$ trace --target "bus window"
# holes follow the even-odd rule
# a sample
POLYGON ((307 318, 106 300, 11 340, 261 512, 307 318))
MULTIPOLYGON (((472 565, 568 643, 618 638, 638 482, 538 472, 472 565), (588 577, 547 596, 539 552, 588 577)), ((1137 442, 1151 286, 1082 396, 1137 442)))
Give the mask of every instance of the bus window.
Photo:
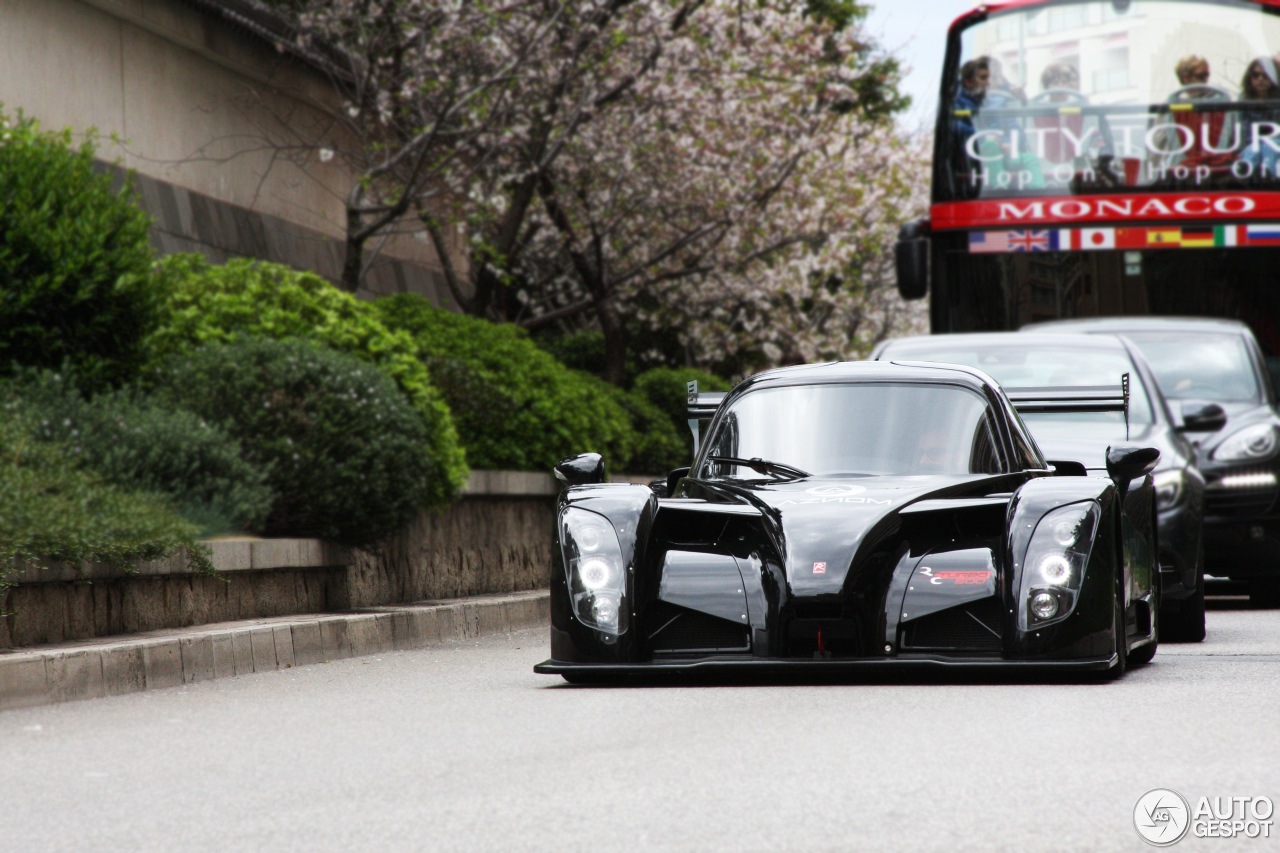
POLYGON ((1135 0, 1127 4, 1079 2, 996 12, 960 33, 959 57, 945 85, 950 94, 939 127, 939 178, 934 200, 948 200, 1165 190, 1250 188, 1280 191, 1280 15, 1263 5, 1207 0, 1135 0))

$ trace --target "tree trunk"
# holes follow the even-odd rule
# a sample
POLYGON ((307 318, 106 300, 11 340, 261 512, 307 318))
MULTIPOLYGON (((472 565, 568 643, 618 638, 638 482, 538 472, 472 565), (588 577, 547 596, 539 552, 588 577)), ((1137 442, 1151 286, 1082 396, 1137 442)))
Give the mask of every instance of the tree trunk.
POLYGON ((607 299, 597 304, 596 314, 604 336, 605 352, 604 379, 612 384, 621 387, 625 381, 627 347, 625 323, 611 300, 607 299))
POLYGON ((344 263, 340 285, 342 289, 350 293, 355 294, 360 286, 363 263, 363 251, 364 239, 357 236, 361 227, 361 215, 348 207, 347 216, 347 232, 344 263))

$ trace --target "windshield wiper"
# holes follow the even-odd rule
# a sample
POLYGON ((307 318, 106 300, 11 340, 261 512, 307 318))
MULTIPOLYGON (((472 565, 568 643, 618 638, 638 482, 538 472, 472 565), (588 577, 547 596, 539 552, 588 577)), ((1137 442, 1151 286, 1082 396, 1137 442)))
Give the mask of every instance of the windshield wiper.
POLYGON ((711 455, 707 457, 708 461, 733 464, 746 467, 763 474, 778 474, 795 479, 813 476, 807 472, 789 465, 773 462, 756 457, 750 459, 728 456, 711 455))

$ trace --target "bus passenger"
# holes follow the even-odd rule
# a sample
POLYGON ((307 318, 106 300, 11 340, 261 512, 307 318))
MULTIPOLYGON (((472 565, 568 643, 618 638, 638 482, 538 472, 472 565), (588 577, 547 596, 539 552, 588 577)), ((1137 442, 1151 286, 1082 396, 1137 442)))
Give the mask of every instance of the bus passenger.
MULTIPOLYGON (((1183 181, 1195 174, 1197 183, 1203 179, 1203 168, 1221 171, 1234 159, 1234 140, 1238 132, 1234 114, 1220 111, 1194 111, 1169 112, 1162 121, 1164 128, 1157 136, 1160 156, 1152 159, 1161 167, 1160 174, 1168 180, 1170 168, 1174 170, 1173 180, 1183 181)), ((1177 103, 1231 100, 1230 92, 1209 84, 1210 64, 1204 57, 1192 54, 1181 58, 1173 69, 1180 85, 1169 97, 1169 103, 1177 103)))
POLYGON ((1208 60, 1197 55, 1189 55, 1179 60, 1175 68, 1175 73, 1181 86, 1189 86, 1195 84, 1207 85, 1210 77, 1210 66, 1208 60))
MULTIPOLYGON (((1242 141, 1243 148, 1239 160, 1253 166, 1251 174, 1256 178, 1277 177, 1276 169, 1280 153, 1263 139, 1277 131, 1264 127, 1258 127, 1259 141, 1256 151, 1253 144, 1253 128, 1264 123, 1280 124, 1280 105, 1263 106, 1259 104, 1247 107, 1240 112, 1240 119, 1245 129, 1242 141)), ((1264 56, 1254 59, 1245 71, 1241 84, 1241 100, 1245 102, 1271 102, 1280 101, 1280 71, 1277 67, 1277 58, 1264 56)))

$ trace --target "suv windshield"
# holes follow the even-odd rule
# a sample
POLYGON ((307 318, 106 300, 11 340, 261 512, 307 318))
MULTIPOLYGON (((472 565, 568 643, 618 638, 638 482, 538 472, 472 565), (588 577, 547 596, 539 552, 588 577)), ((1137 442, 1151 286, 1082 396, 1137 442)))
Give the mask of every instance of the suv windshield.
POLYGON ((1280 190, 1280 76, 1276 56, 1280 51, 1280 14, 1256 3, 1202 0, 1134 0, 1128 3, 1069 2, 994 13, 960 34, 960 64, 947 84, 950 101, 942 122, 944 193, 957 198, 1121 192, 1135 189, 1164 190, 1252 188, 1280 190))
MULTIPOLYGON (((1019 343, 970 343, 957 336, 941 336, 916 342, 906 341, 896 346, 892 345, 881 355, 882 359, 917 360, 959 364, 981 369, 1004 388, 1120 385, 1123 374, 1130 373, 1130 424, 1150 424, 1153 420, 1151 403, 1140 378, 1130 359, 1122 352, 1038 344, 1031 340, 1019 343)), ((1028 424, 1040 420, 1081 420, 1124 423, 1123 413, 1105 413, 1038 415, 1023 415, 1028 424)))
MULTIPOLYGON (((1000 473, 1002 469, 992 437, 987 403, 978 393, 945 384, 840 383, 755 389, 734 400, 709 443, 708 456, 759 458, 801 469, 815 476, 864 476, 910 474, 954 475, 1000 473)), ((725 462, 705 462, 703 476, 748 479, 768 477, 743 465, 725 462)))
POLYGON ((1258 402, 1260 395, 1255 373, 1243 337, 1234 334, 1124 332, 1138 347, 1149 362, 1164 395, 1170 399, 1192 399, 1225 402, 1258 402))

